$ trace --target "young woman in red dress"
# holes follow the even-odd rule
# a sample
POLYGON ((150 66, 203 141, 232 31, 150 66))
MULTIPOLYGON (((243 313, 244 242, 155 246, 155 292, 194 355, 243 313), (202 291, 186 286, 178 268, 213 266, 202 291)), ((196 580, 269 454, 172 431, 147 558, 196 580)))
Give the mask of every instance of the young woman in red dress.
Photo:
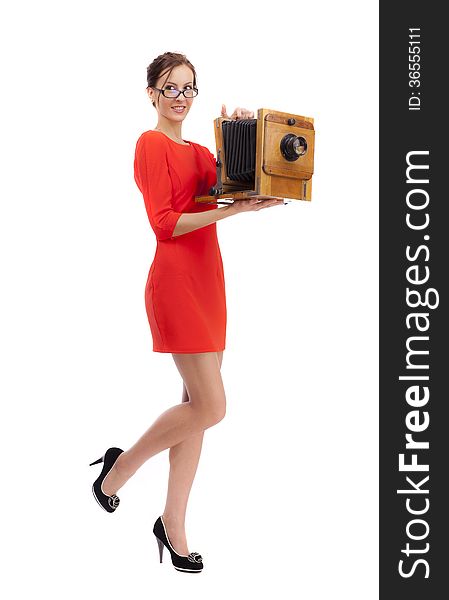
MULTIPOLYGON (((134 168, 135 180, 142 194, 150 224, 156 236, 157 246, 145 289, 145 304, 155 352, 171 353, 183 381, 182 402, 166 410, 128 451, 110 447, 103 456, 92 464, 103 463, 102 472, 93 485, 93 494, 100 505, 109 512, 114 512, 120 501, 116 493, 149 458, 169 447, 170 468, 165 509, 152 528, 159 546, 161 562, 163 547, 167 548, 176 569, 186 572, 200 572, 203 567, 202 556, 196 552, 189 552, 185 530, 185 518, 188 499, 198 464, 205 430, 220 422, 225 415, 226 397, 220 370, 226 338, 226 301, 224 273, 215 222, 238 213, 258 210, 283 203, 282 199, 247 198, 219 208, 217 204, 195 203, 195 196, 208 194, 210 187, 216 183, 216 168, 214 155, 202 145, 183 139, 181 129, 198 91, 194 66, 182 54, 166 52, 155 59, 147 69, 147 94, 157 112, 158 120, 156 127, 141 134, 136 145, 134 168)), ((240 107, 229 117, 223 104, 221 116, 233 119, 254 118, 253 112, 240 107)))

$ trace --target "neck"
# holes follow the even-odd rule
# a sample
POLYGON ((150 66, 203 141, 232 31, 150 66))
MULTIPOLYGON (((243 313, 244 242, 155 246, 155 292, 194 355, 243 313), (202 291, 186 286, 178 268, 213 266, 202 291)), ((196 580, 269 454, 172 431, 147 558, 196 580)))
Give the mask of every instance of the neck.
POLYGON ((157 124, 156 129, 163 132, 170 137, 182 141, 182 131, 181 133, 182 122, 174 122, 167 119, 163 117, 160 117, 157 124))

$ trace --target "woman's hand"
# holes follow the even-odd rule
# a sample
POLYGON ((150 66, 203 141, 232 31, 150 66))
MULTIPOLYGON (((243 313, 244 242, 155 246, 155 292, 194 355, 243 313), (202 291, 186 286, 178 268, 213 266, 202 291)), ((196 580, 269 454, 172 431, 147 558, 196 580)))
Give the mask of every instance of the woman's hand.
POLYGON ((241 212, 256 211, 273 206, 283 205, 285 204, 283 198, 276 197, 272 197, 268 198, 264 196, 259 195, 257 196, 252 196, 247 199, 242 199, 236 200, 229 206, 229 210, 236 214, 241 212))
POLYGON ((244 119, 253 119, 254 117, 254 112, 244 108, 236 108, 230 117, 228 116, 226 112, 226 108, 224 104, 222 104, 221 116, 225 118, 233 120, 244 119))

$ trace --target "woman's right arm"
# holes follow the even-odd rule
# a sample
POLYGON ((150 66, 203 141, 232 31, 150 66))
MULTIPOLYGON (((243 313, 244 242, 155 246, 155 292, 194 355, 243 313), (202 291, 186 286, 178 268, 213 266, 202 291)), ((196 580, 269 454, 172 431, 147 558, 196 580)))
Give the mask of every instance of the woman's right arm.
POLYGON ((261 200, 255 197, 249 197, 248 199, 235 201, 231 204, 227 205, 222 208, 211 209, 203 212, 189 213, 182 213, 177 222, 173 232, 173 236, 181 235, 202 227, 206 226, 225 218, 242 212, 255 211, 272 206, 284 204, 283 199, 276 198, 264 199, 261 200))
POLYGON ((154 137, 150 134, 143 134, 139 139, 136 146, 134 169, 135 180, 144 197, 145 205, 151 225, 158 240, 165 240, 197 229, 211 224, 226 217, 245 211, 256 210, 277 204, 283 204, 283 199, 258 200, 254 197, 247 200, 239 200, 222 208, 210 209, 203 212, 187 213, 182 213, 175 210, 172 205, 172 185, 169 175, 165 148, 164 143, 158 136, 154 137))

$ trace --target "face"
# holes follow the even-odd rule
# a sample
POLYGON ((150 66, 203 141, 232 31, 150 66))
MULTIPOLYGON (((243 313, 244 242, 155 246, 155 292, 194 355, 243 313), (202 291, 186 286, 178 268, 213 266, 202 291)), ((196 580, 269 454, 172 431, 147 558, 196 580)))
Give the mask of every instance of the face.
MULTIPOLYGON (((182 122, 188 113, 193 102, 194 98, 185 98, 182 93, 176 98, 166 98, 162 93, 157 90, 150 88, 147 92, 151 100, 154 100, 156 108, 159 114, 159 118, 163 117, 169 121, 182 122), (177 112, 174 107, 185 107, 177 112)), ((171 89, 184 90, 193 88, 193 71, 186 65, 179 65, 174 67, 170 74, 166 72, 157 80, 156 87, 162 89, 171 89)))

